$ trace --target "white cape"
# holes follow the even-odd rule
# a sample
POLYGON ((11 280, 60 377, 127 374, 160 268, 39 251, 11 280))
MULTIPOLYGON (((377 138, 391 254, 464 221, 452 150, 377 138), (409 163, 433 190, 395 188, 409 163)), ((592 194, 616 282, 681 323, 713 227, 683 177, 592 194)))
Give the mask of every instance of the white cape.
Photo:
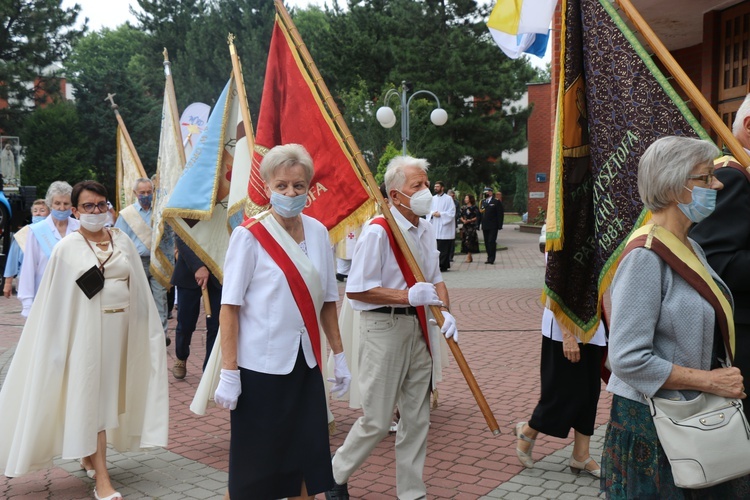
MULTIPOLYGON (((96 258, 79 233, 70 233, 54 248, 0 394, 0 468, 6 476, 15 477, 31 471, 51 467, 53 458, 75 459, 93 454, 96 450, 98 423, 95 417, 100 386, 97 375, 107 361, 101 357, 100 294, 89 300, 77 287, 75 280, 96 263, 96 258)), ((107 430, 108 442, 121 451, 143 448, 167 446, 169 406, 164 332, 138 254, 131 240, 117 229, 110 229, 115 246, 125 254, 131 266, 129 281, 130 293, 127 349, 120 379, 120 401, 119 428, 107 430)))

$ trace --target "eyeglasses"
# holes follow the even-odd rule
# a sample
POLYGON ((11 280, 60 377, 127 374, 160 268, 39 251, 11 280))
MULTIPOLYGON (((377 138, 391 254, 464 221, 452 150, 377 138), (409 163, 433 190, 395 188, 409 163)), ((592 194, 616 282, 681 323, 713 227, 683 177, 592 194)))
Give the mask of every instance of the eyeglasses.
POLYGON ((90 214, 94 213, 95 208, 98 208, 100 213, 108 212, 108 202, 104 201, 97 203, 84 203, 80 205, 83 212, 90 214))
POLYGON ((702 180, 705 184, 710 185, 712 182, 714 178, 714 174, 708 173, 704 174, 696 174, 690 175, 689 174, 688 179, 698 180, 702 180))

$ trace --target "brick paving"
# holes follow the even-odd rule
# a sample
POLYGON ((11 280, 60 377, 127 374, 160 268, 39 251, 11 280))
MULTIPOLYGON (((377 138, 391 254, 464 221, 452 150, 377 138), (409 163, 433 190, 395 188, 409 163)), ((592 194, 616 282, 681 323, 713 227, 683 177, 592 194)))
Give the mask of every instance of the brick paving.
MULTIPOLYGON (((598 482, 588 476, 571 475, 566 464, 572 448, 572 438, 558 439, 540 435, 533 452, 538 465, 532 470, 523 469, 515 456, 514 423, 528 419, 539 396, 540 296, 545 263, 538 249, 538 235, 519 232, 512 224, 500 232, 499 243, 508 249, 498 252, 495 265, 484 264, 487 255, 475 254, 473 263, 466 264, 464 255, 456 255, 451 271, 445 274, 460 332, 460 346, 499 425, 502 434, 493 437, 453 359, 444 373, 444 379, 439 385, 439 407, 432 412, 425 473, 429 498, 471 499, 480 498, 503 498, 523 500, 534 498, 584 499, 598 497, 598 482)), ((108 458, 115 487, 128 499, 147 498, 163 499, 220 498, 225 490, 228 461, 229 412, 211 407, 205 416, 193 415, 188 407, 198 384, 205 345, 205 324, 202 317, 192 343, 186 378, 178 381, 169 374, 170 398, 170 445, 165 449, 121 454, 110 448, 108 458)), ((11 479, 0 476, 0 498, 27 499, 92 499, 93 481, 88 479, 75 461, 57 460, 54 468, 11 479)), ((351 498, 375 499, 395 497, 394 435, 385 438, 362 467, 349 480, 351 498)), ((0 384, 4 377, 23 324, 18 300, 0 298, 0 384)), ((331 437, 332 450, 339 446, 360 413, 337 401, 331 403, 338 429, 331 437)), ((603 390, 597 418, 597 431, 592 438, 592 454, 598 459, 611 398, 603 390)), ((167 348, 170 369, 174 361, 174 346, 167 348)), ((172 337, 175 322, 169 321, 172 337)))

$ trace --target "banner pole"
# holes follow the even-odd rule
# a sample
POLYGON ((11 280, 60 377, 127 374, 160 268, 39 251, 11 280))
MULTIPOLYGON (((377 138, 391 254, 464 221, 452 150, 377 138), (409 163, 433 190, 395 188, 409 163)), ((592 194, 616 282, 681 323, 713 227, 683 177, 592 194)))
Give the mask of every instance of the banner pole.
POLYGON ((746 169, 750 169, 750 157, 743 147, 731 132, 692 81, 687 75, 658 37, 629 0, 616 0, 620 7, 642 35, 659 59, 696 106, 702 117, 708 121, 711 129, 715 131, 730 150, 732 154, 746 169))
MULTIPOLYGON (((396 240, 417 280, 424 281, 424 277, 386 203, 373 176, 351 134, 337 106, 310 55, 283 3, 279 0, 274 0, 275 5, 284 26, 294 41, 296 48, 299 52, 316 87, 330 111, 333 119, 343 136, 344 141, 354 158, 360 174, 376 201, 396 240)), ((453 339, 449 339, 447 343, 493 435, 500 434, 499 427, 495 418, 464 356, 459 346, 453 339)), ((444 320, 439 308, 431 305, 431 310, 440 328, 444 320)))

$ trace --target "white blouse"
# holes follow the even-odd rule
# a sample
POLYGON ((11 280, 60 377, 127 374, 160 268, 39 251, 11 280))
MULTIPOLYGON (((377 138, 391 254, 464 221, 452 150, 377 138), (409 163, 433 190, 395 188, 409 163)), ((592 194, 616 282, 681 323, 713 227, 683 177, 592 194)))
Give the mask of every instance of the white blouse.
MULTIPOLYGON (((240 367, 258 372, 276 375, 283 375, 292 372, 301 343, 307 365, 312 368, 316 363, 309 335, 284 273, 248 229, 238 225, 231 234, 224 266, 224 279, 221 304, 240 305, 237 360, 240 367)), ((325 302, 336 302, 338 298, 338 289, 335 277, 335 268, 327 230, 320 222, 302 214, 306 252, 320 276, 325 302)))

